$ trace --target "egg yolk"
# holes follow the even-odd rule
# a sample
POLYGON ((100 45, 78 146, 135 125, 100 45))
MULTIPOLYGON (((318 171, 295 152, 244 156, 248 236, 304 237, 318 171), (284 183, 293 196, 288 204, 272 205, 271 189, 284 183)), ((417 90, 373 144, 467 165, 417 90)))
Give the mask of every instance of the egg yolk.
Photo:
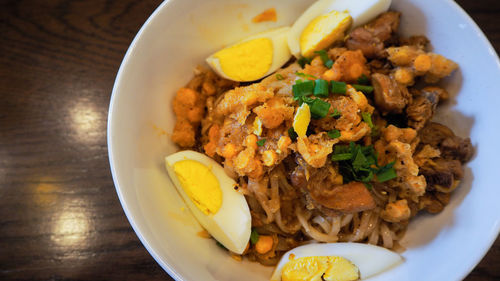
POLYGON ((281 281, 318 281, 322 280, 331 281, 350 281, 359 280, 359 269, 348 260, 342 257, 332 256, 314 256, 312 257, 304 257, 290 260, 283 268, 281 276, 281 281))
POLYGON ((307 129, 311 119, 311 115, 309 106, 305 103, 303 103, 297 110, 296 114, 295 114, 293 123, 292 125, 294 130, 300 138, 306 136, 307 129))
POLYGON ((266 74, 272 65, 273 55, 273 46, 272 41, 268 38, 259 38, 243 42, 238 44, 224 49, 214 54, 214 57, 219 59, 219 62, 224 73, 231 78, 237 81, 250 81, 259 79, 266 74))
POLYGON ((304 57, 310 57, 314 55, 314 51, 318 51, 326 48, 337 40, 343 39, 345 30, 350 27, 352 20, 351 16, 347 13, 343 13, 335 11, 319 16, 310 22, 303 31, 300 37, 300 44, 301 52, 304 57))
POLYGON ((175 163, 173 166, 175 173, 180 182, 181 186, 192 201, 200 211, 207 215, 216 214, 222 205, 222 192, 218 180, 209 167, 206 166, 197 161, 191 160, 183 160, 175 163))

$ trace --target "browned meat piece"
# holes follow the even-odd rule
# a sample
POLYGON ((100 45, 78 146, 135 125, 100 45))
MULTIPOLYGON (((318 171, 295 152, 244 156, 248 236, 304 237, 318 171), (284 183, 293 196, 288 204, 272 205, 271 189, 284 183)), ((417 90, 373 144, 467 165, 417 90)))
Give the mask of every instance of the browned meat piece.
POLYGON ((449 94, 445 89, 435 86, 429 86, 422 89, 422 92, 426 93, 433 93, 439 96, 439 101, 444 101, 448 99, 449 98, 449 94))
POLYGON ((408 125, 413 128, 417 130, 421 129, 433 116, 438 103, 439 103, 439 94, 435 91, 422 91, 420 95, 416 96, 406 109, 406 113, 408 118, 408 125))
POLYGON ((382 58, 386 56, 384 49, 384 43, 390 39, 399 26, 400 14, 401 13, 390 11, 380 15, 380 16, 366 26, 355 28, 349 35, 349 37, 346 43, 347 48, 351 50, 361 50, 366 58, 382 58))
POLYGON ((451 193, 447 193, 437 192, 434 194, 436 198, 437 199, 445 206, 448 205, 449 201, 450 201, 451 193))
POLYGON ((447 138, 455 136, 452 130, 446 126, 439 123, 433 122, 428 122, 426 126, 419 131, 419 135, 422 144, 428 144, 432 146, 437 148, 442 141, 447 138))
POLYGON ((390 74, 393 68, 391 64, 389 62, 380 60, 371 60, 368 64, 368 66, 370 70, 371 73, 379 73, 383 74, 388 75, 390 74))
POLYGON ((428 192, 420 199, 419 206, 420 209, 425 209, 430 213, 436 214, 442 211, 446 205, 448 205, 450 198, 451 193, 435 192, 428 192))
POLYGON ((455 180, 461 179, 463 176, 463 171, 461 163, 457 160, 453 160, 445 159, 440 158, 435 161, 429 161, 422 167, 420 167, 420 174, 424 175, 426 179, 427 185, 427 190, 435 190, 437 184, 440 189, 450 190, 456 187, 455 184, 455 180))
POLYGON ((425 49, 425 48, 430 42, 428 38, 424 36, 412 36, 408 38, 404 38, 400 39, 400 45, 404 45, 415 46, 421 49, 425 49))
POLYGON ((324 207, 345 213, 351 213, 358 212, 375 208, 376 206, 375 202, 371 194, 365 186, 364 184, 357 182, 352 182, 350 183, 333 187, 313 185, 314 189, 310 187, 310 195, 313 199, 324 207))
POLYGON ((299 165, 300 166, 297 166, 291 174, 290 179, 293 186, 304 189, 307 187, 307 181, 305 172, 305 168, 299 165))
POLYGON ((429 213, 434 214, 441 212, 444 208, 444 205, 436 198, 430 193, 426 193, 425 195, 420 198, 419 205, 419 209, 424 209, 428 211, 429 213))
POLYGON ((465 139, 455 136, 454 137, 446 138, 441 144, 440 149, 443 157, 448 158, 460 160, 463 164, 464 163, 470 160, 473 154, 473 148, 469 137, 465 139))
POLYGON ((419 134, 422 144, 428 144, 434 147, 439 148, 441 152, 441 156, 448 159, 455 159, 460 161, 463 163, 469 161, 473 154, 473 148, 469 137, 464 139, 457 136, 447 127, 441 124, 433 122, 429 122, 426 126, 419 131, 419 134))
POLYGON ((376 73, 372 75, 372 81, 374 89, 374 93, 375 103, 379 109, 383 110, 383 113, 401 113, 406 106, 408 102, 411 97, 410 94, 405 86, 399 84, 395 80, 388 76, 380 73, 376 73))

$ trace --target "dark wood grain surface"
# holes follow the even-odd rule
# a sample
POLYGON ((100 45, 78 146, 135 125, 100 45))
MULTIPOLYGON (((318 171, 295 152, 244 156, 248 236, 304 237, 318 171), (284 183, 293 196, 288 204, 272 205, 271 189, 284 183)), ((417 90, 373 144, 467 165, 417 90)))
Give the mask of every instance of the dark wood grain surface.
MULTIPOLYGON (((161 0, 0 0, 0 280, 172 280, 147 252, 129 225, 116 195, 109 168, 106 141, 106 124, 110 95, 116 73, 129 44, 143 23, 159 4, 161 0)), ((459 4, 474 18, 492 42, 498 52, 500 48, 500 0, 459 0, 459 4)), ((500 240, 497 240, 487 255, 466 280, 500 280, 500 240)))

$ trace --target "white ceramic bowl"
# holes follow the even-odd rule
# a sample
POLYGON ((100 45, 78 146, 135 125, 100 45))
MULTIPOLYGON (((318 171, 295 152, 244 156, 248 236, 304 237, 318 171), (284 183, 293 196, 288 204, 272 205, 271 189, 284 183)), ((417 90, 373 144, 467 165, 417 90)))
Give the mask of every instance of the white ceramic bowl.
MULTIPOLYGON (((171 107, 171 101, 177 89, 190 80, 193 68, 214 51, 245 36, 273 27, 291 24, 313 1, 293 0, 272 1, 260 0, 219 1, 172 0, 163 2, 144 25, 129 48, 118 73, 112 94, 108 125, 108 145, 111 168, 117 192, 126 215, 141 241, 160 265, 176 280, 204 281, 217 280, 268 280, 273 269, 249 262, 237 262, 229 257, 210 240, 199 238, 196 234, 201 228, 184 205, 169 179, 163 165, 163 157, 177 150, 168 136, 174 126, 174 117, 171 107), (278 22, 254 24, 249 19, 270 6, 278 10, 278 22)), ((465 170, 465 179, 443 212, 437 215, 420 215, 411 222, 403 243, 407 248, 404 264, 381 276, 379 280, 458 280, 465 277, 481 259, 496 238, 500 227, 499 155, 498 140, 500 97, 498 90, 500 71, 498 57, 481 31, 462 9, 450 0, 393 0, 393 9, 403 12, 401 32, 406 35, 424 34, 430 38, 435 52, 443 54, 459 63, 461 69, 445 82, 454 98, 435 118, 452 127, 459 136, 470 136, 477 153, 465 170)))

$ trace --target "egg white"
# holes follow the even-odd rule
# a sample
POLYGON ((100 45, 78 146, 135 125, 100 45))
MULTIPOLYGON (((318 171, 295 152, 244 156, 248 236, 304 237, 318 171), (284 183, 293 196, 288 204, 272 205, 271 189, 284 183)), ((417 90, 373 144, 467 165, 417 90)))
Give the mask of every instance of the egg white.
POLYGON ((364 279, 372 277, 375 275, 388 270, 398 265, 403 262, 403 258, 399 255, 382 247, 359 243, 315 243, 301 246, 293 249, 284 254, 277 266, 270 280, 271 281, 281 281, 281 273, 284 266, 289 260, 289 256, 293 254, 295 259, 304 257, 323 256, 339 256, 347 259, 357 266, 360 272, 360 278, 364 279))
MULTIPOLYGON (((253 35, 231 45, 226 48, 228 48, 241 43, 256 39, 263 38, 269 38, 272 42, 272 46, 273 51, 272 58, 272 62, 270 67, 268 71, 263 75, 259 79, 269 75, 274 72, 280 68, 291 58, 291 54, 289 49, 287 40, 290 27, 282 27, 280 28, 273 29, 253 35)), ((216 73, 225 78, 230 80, 234 80, 234 78, 227 75, 223 71, 218 58, 214 57, 215 53, 206 59, 206 61, 216 73)), ((243 82, 249 82, 247 81, 240 81, 243 82)))
POLYGON ((198 221, 212 236, 229 250, 240 255, 244 251, 250 238, 251 228, 251 217, 248 205, 243 195, 234 189, 236 182, 226 174, 223 168, 216 161, 205 155, 194 151, 185 150, 165 157, 166 167, 168 173, 172 181, 188 207, 198 221), (197 161, 210 168, 219 182, 222 193, 222 205, 216 214, 212 215, 206 215, 201 211, 197 207, 183 189, 172 166, 176 163, 183 160, 192 160, 197 161))
POLYGON ((289 32, 288 41, 288 45, 292 54, 297 58, 301 55, 300 42, 300 38, 303 31, 310 22, 317 17, 332 11, 347 12, 351 15, 353 22, 351 29, 367 23, 383 12, 388 10, 392 0, 319 0, 310 6, 297 20, 292 26, 289 32))

